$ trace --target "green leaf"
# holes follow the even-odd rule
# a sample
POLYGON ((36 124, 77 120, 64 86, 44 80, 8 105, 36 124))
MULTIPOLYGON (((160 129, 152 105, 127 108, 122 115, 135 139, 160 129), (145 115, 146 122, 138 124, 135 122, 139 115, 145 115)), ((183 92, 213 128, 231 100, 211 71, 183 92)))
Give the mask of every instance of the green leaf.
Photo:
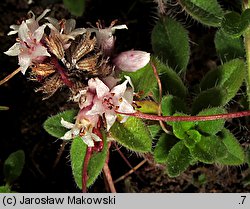
MULTIPOLYGON (((130 77, 133 84, 135 88, 135 92, 140 92, 141 94, 141 99, 148 96, 153 96, 156 101, 158 101, 159 97, 159 93, 158 84, 153 71, 152 67, 149 62, 146 66, 139 70, 135 72, 122 72, 119 77, 123 78, 125 74, 126 75, 130 77)), ((179 97, 184 98, 187 94, 187 89, 178 75, 178 74, 169 67, 158 60, 157 58, 151 57, 151 59, 154 64, 156 68, 162 83, 163 90, 163 94, 168 94, 166 93, 179 97)))
POLYGON ((170 150, 178 141, 174 136, 168 135, 165 133, 163 133, 159 139, 154 150, 154 158, 157 163, 163 163, 167 162, 167 160, 168 154, 170 150))
MULTIPOLYGON (((191 129, 194 129, 197 123, 198 122, 185 121, 183 122, 166 122, 169 124, 173 126, 173 132, 176 137, 180 139, 184 139, 189 137, 188 136, 187 131, 191 129)), ((178 113, 174 114, 174 116, 188 116, 185 114, 181 113, 178 113)))
POLYGON ((245 31, 248 28, 249 24, 250 13, 250 9, 246 9, 241 16, 239 13, 232 11, 226 14, 225 15, 221 25, 223 31, 228 35, 234 38, 241 36, 245 31))
POLYGON ((155 139, 158 135, 162 129, 160 125, 159 126, 159 122, 158 124, 147 125, 147 127, 150 133, 152 139, 155 139))
MULTIPOLYGON (((211 135, 214 135, 220 131, 224 128, 225 120, 221 119, 220 120, 208 121, 199 121, 197 126, 199 131, 204 132, 211 135)), ((212 108, 206 109, 200 112, 199 112, 198 116, 211 115, 222 114, 226 113, 226 110, 224 108, 220 107, 216 107, 212 108)))
POLYGON ((72 14, 76 16, 82 16, 83 13, 85 9, 85 0, 63 0, 63 2, 65 6, 71 13, 72 14))
POLYGON ((239 59, 235 59, 226 63, 215 70, 208 72, 201 82, 200 86, 203 91, 198 95, 194 101, 193 106, 193 113, 196 113, 201 110, 205 108, 211 107, 222 106, 226 105, 236 94, 241 86, 246 75, 245 66, 244 61, 239 59))
POLYGON ((244 151, 243 150, 239 142, 238 141, 230 131, 226 129, 223 129, 220 135, 220 137, 225 145, 227 149, 227 155, 225 158, 221 158, 216 161, 224 165, 239 165, 244 163, 245 159, 244 151))
POLYGON ((167 172, 170 177, 176 177, 178 176, 188 168, 193 159, 191 155, 190 154, 189 150, 185 145, 183 141, 179 141, 181 142, 176 143, 170 150, 168 154, 167 161, 167 172))
POLYGON ((203 24, 208 26, 212 26, 216 27, 220 26, 220 24, 222 20, 224 14, 222 9, 218 3, 217 0, 209 0, 209 4, 207 0, 179 0, 179 2, 183 9, 184 10, 194 19, 203 24))
POLYGON ((65 111, 60 113, 47 119, 44 123, 44 129, 51 135, 57 138, 60 138, 69 130, 67 129, 61 125, 61 119, 62 117, 65 121, 73 123, 75 119, 74 119, 77 113, 77 110, 67 110, 65 111))
POLYGON ((159 108, 157 103, 153 101, 148 100, 144 100, 142 101, 134 101, 135 105, 135 109, 138 110, 143 113, 152 114, 158 114, 158 108, 159 108))
POLYGON ((191 155, 196 159, 202 162, 207 163, 213 163, 221 158, 226 157, 227 153, 227 149, 226 147, 220 138, 216 136, 210 136, 208 137, 202 136, 201 140, 197 143, 196 143, 194 147, 190 148, 191 155))
POLYGON ((232 38, 224 33, 222 30, 218 30, 216 33, 215 38, 215 44, 216 50, 222 61, 225 62, 229 61, 235 58, 243 58, 245 55, 244 46, 243 41, 241 37, 237 38, 232 38))
POLYGON ((190 52, 188 34, 187 30, 178 22, 168 17, 164 17, 158 21, 153 30, 151 38, 152 42, 153 51, 163 62, 167 62, 169 66, 176 70, 177 73, 181 72, 186 71, 187 65, 188 65, 190 52))
POLYGON ((125 123, 123 123, 115 122, 113 126, 112 126, 110 130, 111 136, 115 139, 121 144, 127 148, 133 151, 145 153, 151 151, 152 143, 152 139, 150 135, 149 131, 141 119, 133 117, 129 117, 125 123))
POLYGON ((12 193, 13 191, 11 189, 9 185, 3 185, 5 186, 0 186, 0 193, 12 193))
MULTIPOLYGON (((82 188, 82 172, 84 160, 86 153, 87 146, 83 141, 81 137, 75 137, 71 145, 70 153, 71 165, 74 178, 74 179, 76 183, 79 188, 82 188)), ((88 174, 87 187, 91 186, 97 178, 101 172, 105 162, 107 155, 108 148, 107 144, 106 137, 104 137, 104 144, 103 148, 101 152, 93 153, 91 156, 88 166, 88 174)))
POLYGON ((175 96, 169 95, 165 96, 164 97, 163 95, 161 104, 162 106, 162 114, 165 116, 172 115, 177 112, 187 112, 187 108, 183 100, 175 96))
POLYGON ((158 86, 157 81, 153 72, 152 67, 149 62, 149 64, 148 64, 144 67, 140 69, 135 72, 122 72, 120 76, 121 76, 122 79, 124 75, 126 75, 130 77, 135 89, 135 92, 139 92, 141 93, 141 97, 142 99, 147 96, 151 93, 152 95, 153 90, 158 91, 158 86))
POLYGON ((11 155, 10 153, 9 157, 5 160, 4 165, 4 171, 5 181, 9 184, 13 183, 21 174, 24 166, 25 160, 25 154, 23 150, 19 150, 15 152, 14 151, 11 155))
MULTIPOLYGON (((179 97, 183 99, 187 96, 187 93, 188 91, 182 80, 176 72, 172 69, 160 61, 156 58, 157 59, 153 59, 153 61, 156 67, 161 80, 163 92, 163 96, 165 94, 170 94, 174 96, 179 97)), ((157 95, 158 94, 158 90, 156 93, 154 92, 153 91, 154 95, 157 95)), ((159 98, 156 96, 155 96, 155 98, 159 98)))
POLYGON ((215 88, 211 88, 205 91, 202 91, 195 99, 192 105, 192 112, 193 114, 197 114, 200 111, 206 108, 211 107, 223 106, 225 105, 227 100, 226 99, 227 97, 226 92, 227 94, 226 90, 220 87, 213 87, 215 88))
POLYGON ((190 148, 194 147, 196 143, 198 143, 201 139, 202 135, 196 130, 189 130, 185 133, 187 133, 188 137, 184 138, 184 142, 187 147, 190 148))

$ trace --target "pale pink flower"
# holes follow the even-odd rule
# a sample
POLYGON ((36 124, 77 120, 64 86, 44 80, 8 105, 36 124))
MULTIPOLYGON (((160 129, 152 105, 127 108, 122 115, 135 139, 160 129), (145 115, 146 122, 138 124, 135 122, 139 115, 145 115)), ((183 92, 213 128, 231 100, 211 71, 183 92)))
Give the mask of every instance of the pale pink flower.
MULTIPOLYGON (((115 86, 111 89, 107 86, 98 78, 93 78, 88 81, 88 90, 86 94, 86 98, 85 102, 80 106, 84 108, 86 107, 90 107, 90 110, 86 111, 86 116, 93 116, 98 115, 105 118, 107 127, 107 132, 117 119, 117 112, 122 113, 134 113, 135 111, 132 105, 133 99, 133 86, 129 77, 125 76, 126 80, 121 84, 115 86), (132 87, 127 87, 128 82, 132 87)), ((124 116, 121 122, 125 122, 128 117, 124 116)))
POLYGON ((115 66, 119 69, 123 71, 130 72, 134 72, 142 68, 148 64, 150 60, 150 53, 145 52, 143 51, 135 50, 131 50, 129 51, 121 52, 118 56, 113 59, 113 62, 115 66))
POLYGON ((90 109, 88 108, 85 109, 83 109, 79 112, 75 123, 71 123, 66 121, 62 118, 61 119, 61 125, 66 128, 70 130, 65 133, 64 136, 61 137, 61 139, 65 140, 69 140, 74 138, 78 136, 80 136, 85 144, 89 147, 94 147, 94 142, 99 142, 103 140, 100 137, 93 133, 93 128, 96 127, 99 119, 99 115, 91 116, 86 115, 86 112, 90 109))
POLYGON ((99 27, 95 28, 89 28, 87 29, 91 32, 95 32, 96 34, 97 44, 106 56, 110 56, 113 53, 115 41, 116 38, 113 35, 117 29, 128 29, 126 25, 118 25, 114 26, 115 22, 114 20, 108 28, 102 28, 100 24, 96 25, 99 27))
POLYGON ((45 10, 42 15, 40 15, 36 20, 34 15, 31 11, 32 16, 31 18, 24 21, 19 26, 17 25, 13 25, 10 27, 14 30, 8 33, 8 35, 12 35, 13 34, 18 33, 18 42, 13 45, 8 51, 4 52, 6 54, 10 56, 18 56, 19 62, 19 64, 21 68, 21 71, 24 75, 29 66, 30 66, 35 63, 38 63, 43 61, 46 57, 51 55, 48 52, 46 46, 45 48, 41 42, 41 38, 42 39, 44 34, 44 30, 46 26, 45 24, 40 26, 39 27, 38 21, 50 10, 45 10))

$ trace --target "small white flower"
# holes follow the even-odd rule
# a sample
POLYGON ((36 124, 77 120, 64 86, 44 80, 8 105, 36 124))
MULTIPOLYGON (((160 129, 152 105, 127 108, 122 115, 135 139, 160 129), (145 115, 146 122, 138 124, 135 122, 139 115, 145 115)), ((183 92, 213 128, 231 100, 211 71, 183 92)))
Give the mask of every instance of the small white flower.
POLYGON ((35 20, 35 16, 31 11, 32 16, 31 18, 24 21, 18 26, 19 25, 14 25, 10 26, 13 31, 9 32, 8 36, 9 35, 10 35, 18 33, 18 42, 13 45, 8 51, 4 52, 6 55, 13 56, 18 56, 19 62, 19 64, 21 68, 21 71, 24 75, 26 71, 32 64, 42 62, 46 57, 51 55, 48 52, 46 46, 45 48, 41 42, 41 38, 42 39, 44 34, 44 30, 46 26, 45 24, 40 26, 39 27, 38 21, 50 10, 46 10, 36 19, 35 20))
POLYGON ((128 29, 126 25, 119 25, 115 26, 113 25, 117 22, 115 21, 114 20, 108 28, 102 28, 102 27, 98 22, 97 27, 98 28, 89 28, 87 29, 91 32, 96 32, 97 44, 106 56, 110 56, 113 53, 115 41, 115 37, 113 35, 117 29, 128 29))
MULTIPOLYGON (((98 78, 93 78, 88 81, 88 90, 87 94, 92 94, 92 101, 93 99, 92 106, 89 106, 90 109, 86 113, 87 116, 91 116, 98 115, 102 117, 104 114, 105 118, 108 132, 109 130, 116 120, 117 116, 117 112, 122 113, 134 113, 135 111, 132 105, 133 97, 133 87, 130 78, 126 75, 126 80, 121 84, 115 86, 111 89, 107 86, 98 78), (129 82, 132 88, 126 86, 129 82)), ((121 122, 125 122, 127 117, 125 115, 121 122)), ((89 104, 92 103, 87 100, 85 101, 89 104)))
POLYGON ((94 142, 97 142, 102 141, 100 137, 93 133, 92 132, 92 128, 87 120, 83 119, 79 123, 78 119, 75 124, 65 121, 62 117, 61 120, 61 125, 66 128, 71 130, 69 130, 59 139, 68 140, 75 138, 76 136, 80 136, 85 144, 89 147, 94 147, 94 142))

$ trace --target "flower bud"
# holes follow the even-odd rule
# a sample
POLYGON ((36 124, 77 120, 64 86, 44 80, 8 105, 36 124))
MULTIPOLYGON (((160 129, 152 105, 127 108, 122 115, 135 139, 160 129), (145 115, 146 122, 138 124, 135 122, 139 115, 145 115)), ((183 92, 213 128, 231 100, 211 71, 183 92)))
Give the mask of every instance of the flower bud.
POLYGON ((134 72, 144 67, 150 60, 150 53, 148 53, 143 51, 133 50, 129 50, 131 51, 126 51, 121 53, 115 58, 114 58, 113 62, 117 68, 118 68, 123 71, 130 72, 134 72))

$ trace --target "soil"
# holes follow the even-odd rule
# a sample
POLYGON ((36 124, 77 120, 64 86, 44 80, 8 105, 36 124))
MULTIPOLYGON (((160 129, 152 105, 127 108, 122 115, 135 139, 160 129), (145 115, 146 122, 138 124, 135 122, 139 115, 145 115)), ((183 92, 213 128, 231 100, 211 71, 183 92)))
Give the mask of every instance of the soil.
MULTIPOLYGON (((69 108, 74 105, 66 101, 67 93, 58 92, 52 97, 46 100, 42 100, 43 95, 34 91, 37 85, 21 74, 18 75, 0 87, 0 105, 8 106, 9 110, 0 112, 1 123, 0 128, 1 137, 0 142, 0 185, 4 185, 4 178, 2 169, 4 161, 9 154, 19 149, 23 149, 26 156, 25 166, 22 174, 13 186, 13 190, 20 192, 80 192, 73 180, 69 157, 69 145, 66 145, 58 162, 57 163, 58 153, 63 143, 46 133, 42 126, 47 117, 69 108)), ((250 192, 250 170, 248 165, 237 167, 221 167, 217 165, 206 165, 202 164, 194 165, 177 178, 169 178, 165 173, 164 166, 155 164, 149 156, 139 156, 124 149, 119 149, 134 167, 145 158, 149 160, 141 166, 137 171, 115 184, 118 192, 250 192)), ((150 1, 136 0, 119 1, 111 0, 87 0, 86 5, 86 11, 82 17, 77 17, 77 24, 82 27, 88 26, 87 22, 94 24, 98 19, 104 20, 107 25, 114 19, 118 19, 119 23, 126 24, 130 30, 117 31, 117 50, 137 49, 152 52, 150 41, 150 34, 157 19, 155 4, 150 1)), ((46 7, 51 9, 50 15, 59 19, 72 17, 61 2, 56 0, 33 1, 30 5, 27 0, 2 0, 0 7, 0 53, 1 70, 0 79, 4 78, 18 67, 16 57, 9 57, 2 53, 14 44, 16 38, 6 35, 9 31, 9 26, 16 23, 26 16, 28 11, 32 10, 36 14, 41 14, 46 7)), ((190 32, 192 55, 186 77, 186 83, 191 86, 197 84, 205 73, 219 64, 219 60, 216 56, 213 42, 214 28, 205 28, 197 23, 193 24, 184 23, 190 32)), ((231 129, 245 149, 249 148, 250 139, 246 119, 236 119, 228 122, 227 126, 231 129)), ((130 170, 129 166, 125 163, 113 145, 110 152, 110 168, 114 180, 122 176, 130 170)), ((102 173, 95 184, 90 188, 88 192, 108 192, 102 173)), ((238 109, 234 102, 230 107, 238 109)))

